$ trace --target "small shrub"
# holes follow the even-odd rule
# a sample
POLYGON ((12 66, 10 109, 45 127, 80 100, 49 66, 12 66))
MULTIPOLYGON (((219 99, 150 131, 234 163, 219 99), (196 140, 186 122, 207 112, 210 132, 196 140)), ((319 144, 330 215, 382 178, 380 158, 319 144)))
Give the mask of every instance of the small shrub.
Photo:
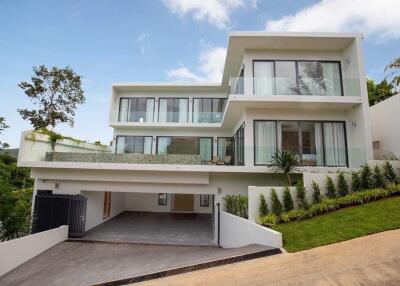
POLYGON ((308 206, 306 195, 306 190, 304 186, 303 181, 299 181, 296 186, 296 201, 299 208, 303 208, 307 210, 308 206))
POLYGON ((270 213, 267 215, 263 216, 259 216, 257 220, 257 223, 260 225, 267 227, 273 227, 277 225, 278 223, 278 218, 274 213, 270 213))
POLYGON ((263 194, 260 194, 260 198, 259 215, 262 216, 266 216, 269 212, 268 205, 265 198, 263 194))
POLYGON ((294 205, 292 197, 288 186, 285 186, 283 193, 283 203, 284 211, 286 212, 292 210, 294 207, 294 205))
POLYGON ((247 196, 243 195, 228 195, 224 197, 224 208, 227 212, 244 218, 248 218, 248 200, 247 196))
POLYGON ((384 188, 385 186, 384 178, 382 173, 378 165, 375 165, 374 169, 373 170, 373 182, 374 188, 384 188))
POLYGON ((342 197, 348 194, 349 193, 349 189, 348 184, 345 177, 343 172, 339 172, 338 177, 338 192, 339 196, 343 196, 342 197))
POLYGON ((317 204, 317 203, 321 202, 322 196, 321 198, 321 193, 319 184, 314 181, 312 182, 313 196, 313 204, 317 204))
POLYGON ((326 196, 329 198, 335 198, 336 196, 336 189, 333 181, 331 177, 327 176, 326 179, 325 183, 326 185, 326 196))
POLYGON ((357 192, 362 190, 362 186, 360 176, 358 172, 352 172, 352 188, 353 192, 357 192))
POLYGON ((275 190, 276 189, 271 189, 271 201, 272 207, 271 205, 272 213, 274 213, 276 215, 280 215, 282 213, 282 209, 283 209, 282 205, 275 190))
POLYGON ((366 190, 369 189, 373 188, 373 178, 371 168, 366 164, 362 167, 361 174, 361 183, 362 189, 366 190))
POLYGON ((387 161, 386 161, 383 167, 384 171, 384 175, 387 180, 391 183, 395 184, 399 183, 399 181, 395 171, 392 165, 387 161))

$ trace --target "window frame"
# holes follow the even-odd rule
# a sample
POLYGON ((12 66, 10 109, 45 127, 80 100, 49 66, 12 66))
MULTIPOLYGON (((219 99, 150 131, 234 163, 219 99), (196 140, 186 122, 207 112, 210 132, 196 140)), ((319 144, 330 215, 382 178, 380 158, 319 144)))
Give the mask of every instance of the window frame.
POLYGON ((219 137, 217 137, 217 147, 216 145, 217 151, 217 156, 219 157, 218 151, 219 149, 219 140, 220 138, 223 139, 229 139, 231 140, 232 148, 232 153, 231 157, 232 155, 231 162, 232 162, 231 165, 233 165, 235 160, 235 141, 232 135, 232 137, 222 136, 221 136, 219 137))
POLYGON ((214 98, 208 97, 195 97, 193 98, 192 99, 192 123, 195 124, 205 124, 214 123, 218 124, 222 122, 222 116, 220 122, 194 122, 194 101, 196 100, 200 100, 207 99, 211 100, 211 112, 215 112, 213 110, 213 100, 223 100, 224 102, 223 107, 221 111, 221 115, 223 116, 226 107, 227 99, 228 98, 222 97, 218 97, 214 98))
MULTIPOLYGON (((257 62, 272 62, 273 64, 274 74, 274 78, 276 78, 276 62, 295 62, 296 83, 297 89, 297 95, 304 96, 300 93, 299 78, 299 74, 298 63, 301 62, 310 62, 327 63, 337 63, 339 67, 339 73, 341 88, 341 95, 339 96, 344 96, 343 78, 342 75, 342 65, 340 60, 322 60, 314 59, 316 60, 306 59, 308 60, 298 59, 294 60, 288 59, 253 59, 252 62, 253 85, 253 96, 255 93, 255 87, 254 82, 255 74, 254 63, 257 62)), ((274 92, 276 95, 276 82, 274 85, 274 92)), ((311 95, 303 95, 305 96, 309 96, 311 95)))
MULTIPOLYGON (((145 98, 146 100, 146 106, 147 104, 147 100, 149 99, 153 99, 153 110, 152 121, 154 124, 155 116, 155 97, 145 97, 141 96, 139 97, 120 97, 119 99, 118 116, 118 122, 121 123, 141 123, 140 121, 122 121, 120 120, 121 110, 121 102, 123 99, 127 99, 129 100, 134 99, 145 98)), ((143 122, 143 123, 147 123, 145 122, 147 121, 143 122)))
POLYGON ((209 207, 210 205, 210 195, 208 194, 200 194, 199 197, 199 203, 200 207, 209 207), (202 204, 202 196, 207 196, 207 204, 202 204))
MULTIPOLYGON (((302 167, 306 166, 317 167, 349 167, 348 141, 347 138, 347 130, 346 121, 334 120, 287 120, 265 119, 254 119, 253 122, 253 162, 254 166, 272 166, 272 164, 257 164, 255 159, 256 155, 255 136, 256 130, 254 122, 275 122, 276 128, 276 144, 277 148, 276 151, 280 150, 278 139, 278 130, 277 126, 278 122, 296 122, 299 126, 298 132, 301 133, 302 131, 301 126, 301 122, 321 123, 322 140, 323 144, 322 143, 323 155, 323 165, 301 165, 302 167), (324 141, 325 143, 324 130, 323 123, 342 123, 344 127, 345 152, 346 158, 346 165, 342 166, 326 165, 325 163, 326 157, 325 150, 325 146, 324 141)), ((299 147, 302 153, 302 148, 300 140, 299 143, 299 147)), ((298 154, 301 156, 303 154, 298 154)))
MULTIPOLYGON (((189 102, 190 101, 189 97, 159 97, 158 100, 157 121, 159 123, 189 123, 189 107, 190 109, 189 102), (160 114, 160 101, 166 99, 172 99, 170 100, 179 99, 186 99, 187 101, 187 118, 186 122, 179 122, 172 121, 160 122, 160 118, 159 120, 160 114)), ((168 111, 168 103, 167 105, 167 113, 168 111)), ((181 112, 179 109, 179 113, 181 112)), ((165 136, 168 137, 170 136, 165 136)), ((168 119, 168 116, 167 117, 168 119)))
MULTIPOLYGON (((115 141, 115 154, 136 154, 134 153, 117 153, 118 147, 118 138, 121 137, 143 137, 143 149, 144 151, 144 146, 145 142, 144 138, 147 137, 151 138, 151 153, 146 155, 150 155, 153 154, 153 140, 154 140, 153 136, 149 135, 117 135, 115 141)), ((144 153, 137 153, 140 154, 146 154, 144 153)))
POLYGON ((161 193, 157 193, 157 200, 158 206, 167 206, 168 204, 168 193, 161 193), (160 198, 160 195, 164 195, 165 194, 165 201, 163 204, 164 199, 160 198))

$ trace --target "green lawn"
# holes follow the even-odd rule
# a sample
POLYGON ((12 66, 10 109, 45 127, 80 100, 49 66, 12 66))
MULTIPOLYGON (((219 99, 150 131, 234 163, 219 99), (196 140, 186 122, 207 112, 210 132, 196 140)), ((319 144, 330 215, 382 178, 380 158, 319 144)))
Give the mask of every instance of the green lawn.
POLYGON ((307 220, 278 225, 274 229, 282 233, 283 238, 284 248, 289 252, 294 252, 342 241, 374 233, 392 229, 400 228, 400 196, 373 202, 358 206, 343 209, 307 220))

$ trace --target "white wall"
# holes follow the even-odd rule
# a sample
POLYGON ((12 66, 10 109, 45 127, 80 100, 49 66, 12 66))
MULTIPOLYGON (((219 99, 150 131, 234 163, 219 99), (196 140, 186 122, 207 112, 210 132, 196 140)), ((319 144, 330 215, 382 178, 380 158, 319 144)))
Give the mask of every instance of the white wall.
POLYGON ((374 158, 378 160, 385 157, 390 157, 390 153, 394 155, 398 158, 400 158, 400 111, 399 113, 400 105, 400 93, 370 107, 370 111, 372 128, 372 141, 379 141, 379 149, 374 149, 374 158))
MULTIPOLYGON (((49 137, 46 135, 31 131, 25 131, 21 133, 20 147, 18 157, 18 166, 23 162, 34 161, 44 161, 46 152, 51 152, 51 148, 48 141, 49 137)), ((73 140, 68 139, 64 139, 58 141, 55 146, 55 151, 58 152, 90 153, 99 153, 110 152, 110 148, 105 146, 99 146, 94 144, 82 142, 78 142, 73 140)))
POLYGON ((241 247, 253 244, 256 244, 280 248, 282 247, 282 234, 278 232, 268 228, 253 223, 246 219, 233 215, 221 210, 220 213, 220 245, 224 248, 234 248, 241 247))
MULTIPOLYGON (((263 194, 265 198, 268 205, 269 210, 271 210, 272 203, 271 200, 271 195, 272 189, 275 189, 279 199, 283 204, 283 193, 284 187, 266 187, 252 186, 248 186, 248 207, 249 221, 256 222, 259 215, 260 195, 263 194)), ((296 187, 290 187, 289 189, 293 200, 296 206, 296 187)))
POLYGON ((60 227, 46 231, 11 240, 0 243, 0 276, 1 276, 36 256, 55 245, 67 239, 68 235, 68 226, 60 226, 60 227))

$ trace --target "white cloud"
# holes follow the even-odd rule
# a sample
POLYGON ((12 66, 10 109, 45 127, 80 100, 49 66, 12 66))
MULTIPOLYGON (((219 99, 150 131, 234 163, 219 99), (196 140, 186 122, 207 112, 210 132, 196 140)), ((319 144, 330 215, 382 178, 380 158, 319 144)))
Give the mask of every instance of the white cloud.
POLYGON ((361 32, 369 36, 376 36, 380 39, 396 39, 400 38, 400 18, 399 14, 400 8, 400 0, 322 0, 322 1, 303 9, 292 15, 288 15, 276 20, 271 20, 267 21, 265 26, 267 31, 290 31, 333 32, 361 32))
POLYGON ((226 49, 222 47, 215 47, 213 48, 208 48, 202 51, 198 58, 198 62, 199 68, 195 71, 193 71, 181 64, 180 68, 171 69, 166 72, 168 78, 174 81, 187 82, 187 81, 200 82, 221 82, 222 76, 226 55, 226 49))
POLYGON ((172 12, 183 16, 187 14, 192 14, 194 19, 200 21, 207 21, 221 29, 226 29, 230 22, 230 17, 231 13, 239 8, 249 6, 255 9, 257 5, 257 0, 163 0, 164 3, 172 12))
POLYGON ((139 45, 141 53, 144 54, 150 52, 151 52, 152 49, 150 41, 151 35, 151 34, 146 32, 142 32, 136 39, 136 43, 139 45))

